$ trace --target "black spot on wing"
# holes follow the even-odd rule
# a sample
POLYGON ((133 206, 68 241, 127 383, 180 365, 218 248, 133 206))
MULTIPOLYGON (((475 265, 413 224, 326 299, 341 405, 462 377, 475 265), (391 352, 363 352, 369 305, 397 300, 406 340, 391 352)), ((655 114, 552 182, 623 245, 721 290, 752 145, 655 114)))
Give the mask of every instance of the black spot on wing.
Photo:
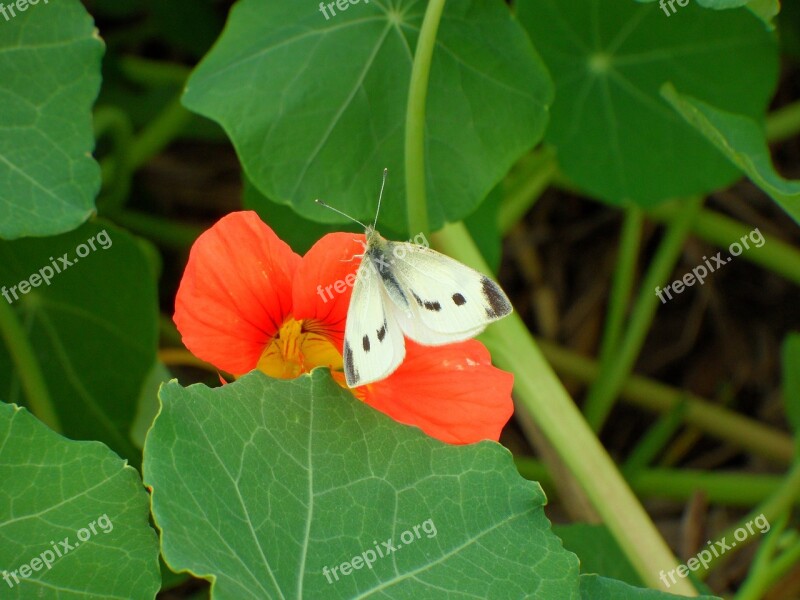
POLYGON ((428 310, 437 312, 441 310, 441 304, 437 301, 430 301, 424 300, 411 289, 411 293, 418 305, 428 310))
POLYGON ((464 296, 460 293, 456 293, 452 295, 452 299, 453 303, 457 306, 461 306, 465 304, 466 300, 464 296))
POLYGON ((497 285, 487 277, 482 277, 482 292, 487 304, 486 311, 488 318, 495 319, 506 315, 511 312, 511 306, 504 294, 497 285))
POLYGON ((377 331, 377 338, 381 343, 385 337, 387 328, 387 324, 385 319, 382 327, 378 330, 377 331))
POLYGON ((370 341, 368 335, 364 335, 362 341, 362 346, 364 351, 368 353, 370 350, 370 341))
POLYGON ((359 374, 354 365, 354 359, 352 349, 347 341, 345 341, 344 348, 344 366, 346 377, 349 384, 350 382, 357 383, 360 379, 359 374))

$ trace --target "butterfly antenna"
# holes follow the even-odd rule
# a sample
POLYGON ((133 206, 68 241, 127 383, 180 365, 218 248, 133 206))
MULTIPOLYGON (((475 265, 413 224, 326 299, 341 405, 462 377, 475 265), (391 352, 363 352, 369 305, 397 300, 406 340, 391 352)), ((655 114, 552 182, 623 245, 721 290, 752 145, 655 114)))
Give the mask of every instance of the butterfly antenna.
POLYGON ((333 207, 327 204, 323 201, 319 199, 315 199, 315 203, 331 210, 335 212, 360 225, 362 228, 367 229, 367 226, 361 222, 340 210, 333 207))
POLYGON ((388 172, 388 168, 384 168, 383 172, 381 188, 380 190, 378 204, 376 212, 375 220, 373 226, 373 230, 376 227, 381 205, 382 198, 385 184, 388 172))

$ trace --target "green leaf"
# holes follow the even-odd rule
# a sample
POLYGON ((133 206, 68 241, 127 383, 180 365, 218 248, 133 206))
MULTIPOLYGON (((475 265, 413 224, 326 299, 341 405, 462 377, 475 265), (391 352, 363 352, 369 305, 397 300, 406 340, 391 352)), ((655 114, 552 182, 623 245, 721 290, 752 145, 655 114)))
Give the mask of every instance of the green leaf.
MULTIPOLYGON (((187 107, 219 122, 232 139, 246 173, 262 194, 279 204, 291 204, 302 217, 321 222, 342 222, 342 218, 313 204, 317 197, 363 221, 374 218, 381 171, 390 168, 381 223, 407 235, 406 217, 403 149, 405 116, 411 63, 426 3, 415 0, 399 0, 391 4, 359 2, 326 20, 316 3, 243 0, 234 7, 222 37, 190 78, 183 101, 187 107)), ((553 88, 545 69, 519 25, 501 0, 463 0, 446 4, 434 52, 426 118, 427 188, 432 229, 437 229, 447 221, 458 221, 472 212, 517 159, 538 142, 545 126, 553 88)))
POLYGON ((91 155, 94 145, 91 109, 100 85, 100 64, 104 47, 95 30, 92 19, 78 0, 60 0, 47 3, 29 4, 23 13, 18 10, 19 3, 6 3, 5 13, 16 15, 0 20, 0 98, 3 108, 0 112, 0 238, 12 239, 23 236, 45 236, 70 231, 86 220, 94 211, 94 199, 100 187, 100 169, 91 155))
POLYGON ((761 118, 776 82, 778 61, 774 36, 746 10, 708 11, 691 4, 667 18, 656 4, 586 0, 563 2, 555 0, 519 0, 518 16, 556 79, 556 97, 546 138, 557 147, 559 162, 565 174, 588 193, 615 204, 631 202, 647 207, 671 197, 704 193, 730 184, 739 175, 697 132, 678 119, 659 95, 659 87, 670 80, 683 90, 730 110, 755 118, 761 118))
POLYGON ((776 173, 772 165, 769 150, 766 142, 763 128, 751 119, 745 116, 724 111, 709 105, 686 94, 678 93, 673 85, 668 83, 663 86, 662 95, 675 109, 688 122, 709 140, 735 165, 766 193, 800 225, 800 181, 788 181, 776 173))
POLYGON ((577 523, 568 525, 553 525, 553 532, 562 539, 564 548, 576 554, 580 560, 580 570, 582 574, 596 574, 620 580, 635 586, 643 586, 643 582, 634 569, 614 538, 605 526, 577 523))
MULTIPOLYGON (((17 316, 28 334, 26 342, 19 340, 11 343, 29 343, 38 361, 65 435, 74 439, 94 439, 102 441, 137 466, 140 462, 140 453, 131 442, 129 434, 137 408, 137 402, 146 376, 154 362, 157 344, 157 295, 151 267, 141 245, 130 234, 106 224, 89 223, 72 232, 45 239, 26 239, 0 243, 0 290, 11 302, 17 316), (38 283, 38 287, 28 287, 24 295, 19 282, 38 283), (89 239, 97 250, 91 251, 89 239), (71 266, 59 260, 62 256, 71 266)), ((12 362, 6 346, 0 348, 0 396, 19 404, 26 402, 16 367, 12 362)))
POLYGON ((0 402, 0 525, 0 587, 4 598, 57 598, 61 600, 97 598, 153 599, 160 586, 157 536, 149 524, 149 500, 137 472, 101 443, 69 441, 49 429, 22 408, 0 402))
POLYGON ((188 570, 213 581, 213 598, 351 598, 368 595, 385 598, 509 598, 530 597, 569 599, 578 597, 577 558, 563 549, 542 511, 545 498, 539 486, 518 476, 509 452, 492 441, 466 446, 447 445, 389 419, 335 384, 326 371, 320 369, 294 380, 273 380, 256 371, 218 389, 195 385, 184 389, 174 381, 161 388, 162 408, 146 440, 144 472, 147 485, 153 488, 153 516, 160 530, 165 561, 175 570, 188 570), (340 565, 360 555, 359 569, 345 574, 340 565), (381 558, 376 549, 394 547, 398 550, 381 558))
MULTIPOLYGON (((656 590, 635 587, 623 582, 594 575, 580 575, 580 586, 581 598, 585 600, 666 600, 673 598, 685 598, 685 596, 680 596, 656 590)), ((696 596, 697 600, 720 600, 715 596, 702 595, 696 596)))
POLYGON ((787 418, 793 430, 796 441, 800 446, 800 334, 792 332, 788 334, 783 342, 781 352, 781 360, 783 379, 783 394, 786 407, 787 418))

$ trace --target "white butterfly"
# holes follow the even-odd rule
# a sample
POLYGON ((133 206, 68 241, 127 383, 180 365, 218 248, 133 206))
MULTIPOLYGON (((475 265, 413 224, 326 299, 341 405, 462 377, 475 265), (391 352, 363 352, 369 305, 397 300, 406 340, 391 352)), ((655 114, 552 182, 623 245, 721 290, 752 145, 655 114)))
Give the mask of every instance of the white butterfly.
MULTIPOLYGON (((404 335, 422 345, 435 346, 467 340, 480 333, 490 323, 512 313, 512 306, 502 289, 485 275, 451 258, 422 245, 406 242, 388 241, 378 233, 374 226, 365 226, 366 244, 361 264, 358 270, 346 319, 343 358, 347 385, 352 388, 384 379, 396 370, 405 357, 404 335)), ((385 169, 378 204, 379 211, 387 171, 385 169)), ((346 216, 339 211, 317 200, 321 204, 346 216)))

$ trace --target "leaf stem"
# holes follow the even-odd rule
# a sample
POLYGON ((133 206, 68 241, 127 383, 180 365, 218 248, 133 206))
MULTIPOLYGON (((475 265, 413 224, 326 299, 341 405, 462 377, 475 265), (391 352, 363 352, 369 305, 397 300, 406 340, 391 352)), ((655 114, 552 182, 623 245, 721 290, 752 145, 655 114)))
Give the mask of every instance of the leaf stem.
MULTIPOLYGON (((716 538, 720 540, 725 537, 732 540, 735 531, 762 514, 768 522, 777 521, 785 512, 789 511, 800 496, 800 459, 797 459, 783 480, 779 488, 765 500, 753 509, 735 525, 730 527, 716 538)), ((756 536, 749 536, 742 540, 737 540, 736 546, 725 553, 711 559, 705 571, 696 573, 700 579, 705 579, 712 570, 724 564, 737 552, 756 539, 756 536)))
POLYGON ((779 142, 794 136, 800 131, 800 101, 796 101, 771 113, 767 118, 765 131, 768 142, 779 142))
POLYGON ((129 168, 133 172, 166 147, 185 127, 193 117, 192 113, 182 106, 181 101, 182 90, 174 99, 167 104, 160 114, 155 117, 134 139, 131 145, 129 156, 129 168))
POLYGON ((642 210, 635 206, 630 206, 625 210, 616 268, 614 275, 600 351, 600 361, 602 365, 613 359, 624 331, 624 322, 634 285, 636 266, 644 221, 642 210))
MULTIPOLYGON (((632 375, 624 383, 619 395, 628 403, 653 412, 665 413, 672 410, 680 404, 685 402, 684 421, 721 440, 778 463, 786 465, 790 464, 794 455, 794 442, 786 433, 714 404, 698 396, 638 375, 632 375)), ((547 359, 556 371, 565 376, 587 383, 596 379, 599 368, 598 362, 542 339, 536 341, 547 359)))
POLYGON ((145 237, 158 244, 179 250, 184 250, 192 245, 202 232, 203 228, 151 214, 127 209, 123 209, 106 216, 116 223, 137 234, 145 237))
MULTIPOLYGON (((754 247, 742 253, 741 257, 781 275, 796 284, 800 286, 800 251, 788 244, 773 236, 763 234, 765 242, 760 248, 754 247)), ((711 210, 701 210, 692 224, 692 232, 700 238, 721 248, 728 248, 731 243, 738 241, 749 233, 753 228, 745 225, 734 219, 711 210)), ((680 217, 682 208, 673 202, 648 211, 648 217, 660 222, 671 222, 680 217)))
POLYGON ((426 9, 417 44, 412 67, 406 117, 405 144, 405 168, 408 226, 410 234, 422 233, 426 237, 429 233, 429 224, 426 191, 425 146, 425 134, 426 104, 431 63, 439 25, 446 0, 430 0, 426 9))
POLYGON ((96 109, 94 113, 94 127, 96 140, 106 135, 111 141, 111 153, 100 161, 102 180, 102 186, 101 193, 98 199, 98 208, 102 213, 120 209, 128 198, 132 174, 129 164, 129 155, 133 130, 133 126, 127 114, 119 108, 112 106, 103 106, 96 109))
POLYGON ((703 197, 695 197, 684 200, 680 214, 670 223, 655 255, 643 279, 636 302, 631 312, 629 325, 615 353, 606 357, 606 361, 602 362, 599 375, 590 388, 584 407, 584 413, 591 427, 597 432, 601 429, 613 406, 615 399, 632 371, 660 301, 655 292, 667 280, 679 257, 684 243, 690 232, 690 227, 703 203, 703 197))
MULTIPOLYGON (((515 377, 515 394, 519 408, 533 418, 575 477, 644 582, 655 589, 665 589, 658 577, 659 570, 677 567, 677 561, 637 499, 627 485, 606 451, 588 426, 568 394, 550 367, 516 312, 489 327, 483 338, 492 351, 494 361, 502 368, 512 371, 515 377)), ((449 225, 432 237, 437 246, 451 256, 483 272, 489 271, 463 223, 449 225)), ((687 595, 697 595, 690 581, 681 579, 670 591, 687 595)))
MULTIPOLYGON (((702 493, 709 503, 731 507, 750 509, 777 491, 782 484, 783 476, 741 472, 726 472, 654 467, 646 467, 625 476, 629 484, 639 497, 679 502, 684 503, 698 493, 702 493)), ((553 488, 553 478, 544 462, 528 457, 515 456, 514 460, 521 475, 529 479, 540 482, 546 489, 553 488)), ((800 500, 796 500, 794 506, 800 506, 800 500)))
POLYGON ((507 233, 511 227, 521 220, 550 184, 557 170, 554 150, 548 146, 527 155, 514 166, 519 172, 514 172, 504 181, 505 193, 497 215, 499 231, 503 234, 507 233))
POLYGON ((30 410, 35 416, 53 430, 60 433, 62 428, 39 363, 29 339, 12 307, 5 302, 0 301, 0 332, 11 357, 12 362, 16 368, 16 374, 19 378, 26 396, 30 410))

